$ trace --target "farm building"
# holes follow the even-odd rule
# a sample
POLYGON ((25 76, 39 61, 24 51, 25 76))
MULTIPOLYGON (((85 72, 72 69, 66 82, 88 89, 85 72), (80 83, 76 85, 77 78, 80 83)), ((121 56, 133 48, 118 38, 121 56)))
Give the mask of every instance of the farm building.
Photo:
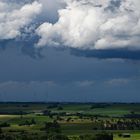
POLYGON ((123 133, 118 136, 125 138, 130 138, 132 136, 128 133, 123 133))

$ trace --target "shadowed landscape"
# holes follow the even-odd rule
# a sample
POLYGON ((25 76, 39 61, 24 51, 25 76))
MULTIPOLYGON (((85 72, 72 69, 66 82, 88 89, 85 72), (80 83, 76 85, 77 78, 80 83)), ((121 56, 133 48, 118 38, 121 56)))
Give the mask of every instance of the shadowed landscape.
POLYGON ((28 103, 20 103, 0 102, 0 138, 8 140, 23 139, 27 139, 32 140, 30 139, 39 140, 41 139, 56 140, 100 140, 104 139, 109 140, 139 140, 140 138, 140 104, 134 103, 91 103, 46 103, 40 102, 36 103, 32 102, 28 103))

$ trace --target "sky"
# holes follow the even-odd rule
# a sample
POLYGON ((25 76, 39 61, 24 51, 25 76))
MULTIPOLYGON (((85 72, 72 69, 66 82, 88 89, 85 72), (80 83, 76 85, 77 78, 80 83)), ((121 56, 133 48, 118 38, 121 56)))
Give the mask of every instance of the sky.
POLYGON ((20 0, 1 0, 0 3, 0 101, 12 101, 27 102, 25 101, 48 102, 52 101, 59 102, 140 102, 140 29, 140 0, 57 0, 20 0))

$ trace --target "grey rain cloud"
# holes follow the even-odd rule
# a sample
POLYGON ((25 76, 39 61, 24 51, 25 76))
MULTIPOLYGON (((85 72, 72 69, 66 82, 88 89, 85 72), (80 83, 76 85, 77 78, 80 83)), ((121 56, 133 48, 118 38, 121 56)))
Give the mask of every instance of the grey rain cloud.
MULTIPOLYGON (((87 80, 75 81, 68 83, 62 84, 52 81, 33 81, 25 82, 13 81, 1 82, 0 85, 0 100, 3 101, 54 101, 79 101, 83 102, 88 101, 124 101, 124 100, 128 102, 132 101, 132 98, 125 98, 126 94, 122 94, 127 92, 127 97, 129 94, 130 96, 133 89, 134 88, 138 88, 138 85, 135 85, 140 79, 118 78, 114 78, 116 79, 107 79, 104 81, 95 81, 87 80), (128 92, 126 89, 127 86, 129 88, 128 92), (67 89, 71 89, 69 93, 67 89), (123 90, 117 90, 121 88, 123 90), (114 94, 112 94, 112 91, 114 91, 114 94), (67 94, 65 93, 68 92, 67 94), (80 100, 79 98, 80 95, 80 100)), ((133 93, 138 98, 134 98, 133 101, 138 101, 139 96, 139 94, 133 93)))
POLYGON ((0 83, 0 100, 3 101, 3 97, 4 95, 5 99, 8 94, 7 100, 20 101, 26 100, 27 101, 37 101, 35 100, 40 101, 45 100, 46 102, 47 98, 47 94, 48 88, 54 88, 56 86, 54 82, 52 81, 33 81, 27 82, 11 81, 6 81, 8 82, 4 82, 0 83), (19 93, 21 94, 16 94, 19 93), (37 95, 39 94, 40 96, 37 95))
POLYGON ((132 82, 134 80, 132 79, 120 78, 118 79, 112 79, 105 82, 107 85, 112 86, 121 86, 129 84, 129 82, 132 82))

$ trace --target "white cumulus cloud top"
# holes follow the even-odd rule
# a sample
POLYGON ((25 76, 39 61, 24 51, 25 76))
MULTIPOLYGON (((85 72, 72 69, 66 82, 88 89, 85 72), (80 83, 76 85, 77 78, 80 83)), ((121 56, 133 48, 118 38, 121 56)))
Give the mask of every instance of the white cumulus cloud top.
POLYGON ((138 0, 65 0, 66 6, 65 8, 58 10, 59 17, 57 22, 53 24, 48 22, 41 24, 36 31, 40 38, 39 42, 37 44, 38 48, 46 45, 59 46, 65 46, 74 48, 85 49, 104 49, 125 48, 134 50, 136 49, 140 49, 140 1, 138 0))
POLYGON ((28 25, 30 23, 31 23, 35 16, 40 13, 42 5, 38 2, 36 2, 36 1, 29 4, 21 5, 23 6, 13 3, 12 3, 1 1, 0 4, 0 40, 7 39, 13 39, 20 35, 21 33, 21 29, 28 25))

